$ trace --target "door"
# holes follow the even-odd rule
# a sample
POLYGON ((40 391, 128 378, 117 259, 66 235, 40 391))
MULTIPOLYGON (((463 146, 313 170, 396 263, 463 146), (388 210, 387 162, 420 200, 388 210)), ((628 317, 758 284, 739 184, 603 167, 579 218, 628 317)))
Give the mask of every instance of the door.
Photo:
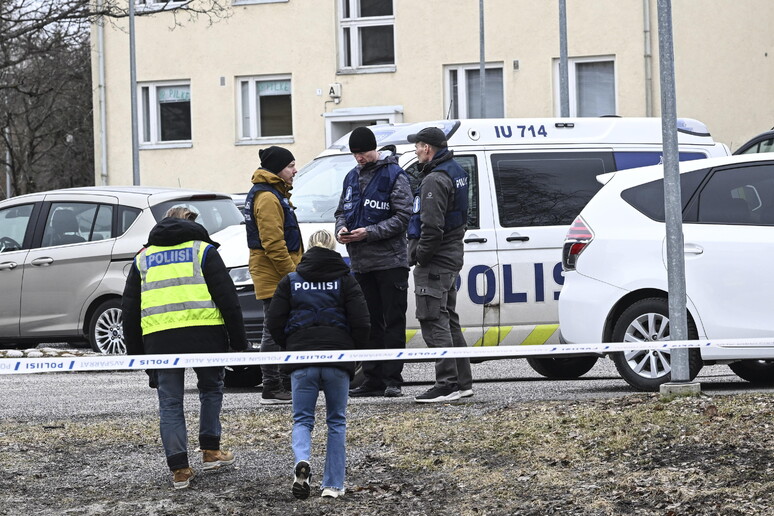
MULTIPOLYGON (((500 307, 497 289, 499 271, 497 265, 497 244, 491 207, 492 197, 488 175, 481 166, 484 156, 484 152, 459 154, 455 153, 454 158, 469 175, 469 202, 468 227, 464 239, 464 263, 457 281, 458 292, 456 310, 459 315, 467 345, 483 345, 487 330, 499 327, 500 307)), ((415 314, 416 306, 412 280, 410 286, 407 325, 411 346, 420 345, 411 341, 421 337, 415 314)), ((413 161, 405 168, 412 181, 412 190, 418 185, 417 161, 413 161)))
POLYGON ((499 292, 501 307, 501 344, 542 344, 546 342, 558 342, 558 297, 564 280, 561 264, 561 249, 569 226, 589 200, 602 187, 596 180, 596 175, 616 170, 612 152, 603 150, 587 151, 499 152, 489 154, 496 210, 495 222, 501 282, 499 292))
POLYGON ((6 207, 0 209, 0 292, 0 338, 4 339, 8 338, 19 337, 20 333, 19 325, 23 274, 23 264, 28 253, 34 219, 38 211, 34 202, 27 202, 6 207))
POLYGON ((774 320, 771 316, 771 293, 774 289, 774 277, 771 273, 771 261, 774 254, 774 162, 714 170, 687 211, 690 220, 683 224, 685 256, 686 292, 696 309, 707 336, 712 339, 774 336, 774 320))
POLYGON ((108 269, 115 240, 111 233, 114 206, 109 204, 64 201, 51 203, 45 208, 45 223, 36 236, 40 241, 40 246, 31 250, 24 261, 24 276, 21 301, 20 330, 22 335, 32 337, 43 337, 48 335, 73 336, 81 334, 80 318, 84 304, 91 294, 96 290, 108 269))

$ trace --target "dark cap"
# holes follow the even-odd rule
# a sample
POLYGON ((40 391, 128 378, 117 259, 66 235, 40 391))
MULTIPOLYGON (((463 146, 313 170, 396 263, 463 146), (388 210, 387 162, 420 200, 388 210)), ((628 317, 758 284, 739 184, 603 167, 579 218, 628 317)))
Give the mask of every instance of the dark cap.
POLYGON ((350 134, 349 143, 350 152, 355 153, 368 152, 376 149, 376 139, 374 133, 366 127, 358 127, 350 134))
POLYGON ((261 168, 277 174, 287 167, 292 162, 295 160, 294 156, 289 150, 276 146, 272 146, 265 149, 261 149, 259 152, 259 156, 261 161, 261 168))
POLYGON ((436 127, 430 127, 420 130, 418 133, 409 135, 407 138, 410 143, 423 142, 437 148, 443 148, 447 147, 446 136, 442 130, 436 127))

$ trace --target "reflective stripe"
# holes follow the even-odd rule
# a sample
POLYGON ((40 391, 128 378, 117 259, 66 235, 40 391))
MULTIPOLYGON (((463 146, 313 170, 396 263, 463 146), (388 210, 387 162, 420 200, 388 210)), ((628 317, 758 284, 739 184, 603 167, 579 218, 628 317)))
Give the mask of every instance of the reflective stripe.
POLYGON ((500 344, 511 331, 511 327, 491 327, 485 332, 484 336, 475 343, 473 347, 486 346, 496 346, 500 344))
MULTIPOLYGON (((465 335, 468 346, 478 347, 491 346, 542 345, 551 342, 558 343, 558 324, 549 324, 547 325, 500 326, 461 328, 465 335)), ((413 329, 406 329, 406 342, 408 348, 427 347, 420 331, 413 329)))
POLYGON ((147 282, 143 284, 144 290, 149 290, 185 285, 197 285, 206 284, 206 279, 202 276, 198 277, 180 278, 167 279, 151 282, 147 282))
POLYGON ((173 303, 142 309, 141 313, 143 317, 161 314, 174 311, 204 309, 216 309, 217 307, 213 301, 203 301, 201 302, 191 302, 173 303))
POLYGON ((555 333, 559 326, 558 324, 553 324, 551 325, 538 325, 527 337, 520 345, 542 345, 555 333))

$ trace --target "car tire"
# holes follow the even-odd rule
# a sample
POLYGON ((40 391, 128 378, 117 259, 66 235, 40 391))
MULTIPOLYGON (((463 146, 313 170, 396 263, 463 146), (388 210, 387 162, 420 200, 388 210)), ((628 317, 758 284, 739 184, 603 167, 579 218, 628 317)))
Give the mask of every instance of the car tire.
MULTIPOLYGON (((669 340, 669 329, 668 300, 664 298, 646 298, 636 302, 623 311, 615 324, 612 336, 614 342, 623 342, 630 343, 669 340)), ((658 391, 661 385, 671 380, 671 350, 635 350, 612 353, 612 359, 621 377, 636 390, 649 392, 658 391)), ((699 349, 689 349, 689 375, 691 380, 696 377, 703 365, 699 349)), ((698 335, 695 324, 688 318, 688 339, 697 339, 698 335)))
POLYGON ((89 326, 89 342, 93 351, 104 354, 126 354, 126 345, 123 333, 121 302, 119 298, 113 298, 105 301, 99 305, 92 315, 89 326))
POLYGON ((539 374, 547 378, 552 379, 565 380, 578 378, 591 370, 597 362, 598 357, 593 356, 589 357, 568 357, 546 358, 529 357, 527 360, 528 364, 539 374))
POLYGON ((755 385, 768 386, 774 385, 774 360, 743 360, 729 364, 729 368, 739 377, 755 385))
POLYGON ((228 388, 250 388, 258 386, 262 381, 262 371, 260 365, 250 365, 246 366, 234 365, 226 366, 224 384, 228 388))

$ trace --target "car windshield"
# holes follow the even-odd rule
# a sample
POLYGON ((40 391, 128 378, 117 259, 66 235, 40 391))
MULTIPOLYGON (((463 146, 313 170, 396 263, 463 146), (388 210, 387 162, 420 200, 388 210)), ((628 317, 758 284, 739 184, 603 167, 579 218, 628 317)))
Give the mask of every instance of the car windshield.
POLYGON ((299 223, 316 223, 335 222, 334 214, 341 194, 344 177, 356 164, 354 157, 348 154, 342 154, 318 158, 304 166, 294 179, 291 201, 296 208, 295 212, 299 223))
POLYGON ((230 198, 215 198, 211 196, 195 196, 190 198, 170 200, 151 207, 155 219, 159 221, 163 218, 168 209, 174 207, 185 207, 198 214, 196 222, 204 226, 209 234, 213 234, 226 228, 226 227, 243 223, 244 219, 242 214, 230 198))

